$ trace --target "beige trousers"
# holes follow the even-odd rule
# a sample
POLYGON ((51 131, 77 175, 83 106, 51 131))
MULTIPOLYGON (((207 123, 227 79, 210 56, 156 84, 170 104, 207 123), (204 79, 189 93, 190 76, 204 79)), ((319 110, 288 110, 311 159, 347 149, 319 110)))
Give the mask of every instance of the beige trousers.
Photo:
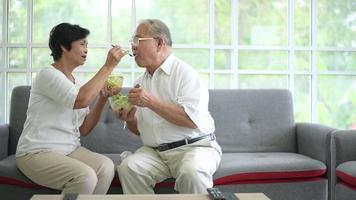
POLYGON ((123 159, 121 163, 117 168, 123 191, 126 194, 153 194, 155 184, 171 177, 176 178, 175 190, 181 193, 206 193, 206 189, 213 186, 213 179, 212 177, 219 165, 222 156, 220 147, 215 141, 211 141, 207 138, 191 144, 182 146, 177 148, 161 152, 155 150, 150 147, 144 146, 140 148, 133 154, 123 159))
POLYGON ((24 156, 16 158, 16 162, 19 169, 29 178, 36 183, 53 189, 62 190, 62 193, 96 194, 106 194, 111 184, 115 172, 112 160, 103 155, 90 151, 83 147, 80 147, 68 155, 64 155, 53 152, 44 152, 28 154, 24 156))

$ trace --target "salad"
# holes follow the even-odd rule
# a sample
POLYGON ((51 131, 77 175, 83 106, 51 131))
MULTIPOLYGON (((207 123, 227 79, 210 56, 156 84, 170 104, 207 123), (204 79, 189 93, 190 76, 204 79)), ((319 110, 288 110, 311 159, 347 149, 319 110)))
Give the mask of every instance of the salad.
POLYGON ((106 81, 104 86, 106 90, 110 90, 112 89, 119 90, 120 92, 123 82, 123 76, 118 74, 112 74, 111 76, 110 74, 106 81))
POLYGON ((111 106, 114 111, 119 111, 117 110, 123 109, 127 111, 128 113, 132 108, 132 106, 128 100, 128 96, 124 95, 123 95, 120 93, 117 94, 113 96, 109 97, 109 101, 111 106))

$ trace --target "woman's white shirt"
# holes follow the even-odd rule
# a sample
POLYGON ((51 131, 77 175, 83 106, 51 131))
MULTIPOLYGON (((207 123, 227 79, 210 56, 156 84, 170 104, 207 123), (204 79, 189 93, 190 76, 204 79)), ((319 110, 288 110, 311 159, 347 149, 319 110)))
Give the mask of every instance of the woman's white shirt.
POLYGON ((62 72, 53 67, 49 67, 41 70, 38 74, 32 86, 27 113, 27 117, 25 122, 23 131, 20 137, 17 148, 16 155, 18 157, 31 153, 40 152, 55 152, 66 155, 70 153, 80 146, 80 134, 79 129, 89 111, 88 107, 81 109, 74 109, 74 104, 78 94, 80 86, 71 82, 62 72))

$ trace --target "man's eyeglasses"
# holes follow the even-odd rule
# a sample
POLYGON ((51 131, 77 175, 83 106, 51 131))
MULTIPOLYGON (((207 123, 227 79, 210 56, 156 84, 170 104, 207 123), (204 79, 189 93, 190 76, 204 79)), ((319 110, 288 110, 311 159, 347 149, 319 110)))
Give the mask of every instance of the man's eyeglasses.
POLYGON ((158 39, 155 37, 146 37, 142 38, 138 37, 133 37, 133 38, 129 40, 130 44, 136 46, 138 46, 140 41, 150 40, 153 39, 158 39))

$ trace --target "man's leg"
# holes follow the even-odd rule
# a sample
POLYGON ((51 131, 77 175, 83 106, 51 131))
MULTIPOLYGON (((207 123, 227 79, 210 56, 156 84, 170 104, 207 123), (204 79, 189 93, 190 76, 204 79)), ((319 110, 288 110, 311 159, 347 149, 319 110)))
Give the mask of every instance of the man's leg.
POLYGON ((92 194, 94 190, 97 183, 97 177, 93 169, 87 165, 82 162, 64 155, 56 153, 50 152, 46 152, 44 153, 38 153, 28 154, 22 157, 16 158, 17 165, 20 170, 29 178, 36 183, 53 189, 62 190, 62 193, 69 193, 92 194))
POLYGON ((117 168, 121 184, 124 194, 155 194, 153 189, 156 183, 164 180, 171 177, 169 169, 159 156, 156 151, 149 147, 144 146, 139 149, 133 154, 125 158, 117 168))
POLYGON ((81 161, 91 167, 95 172, 98 180, 94 191, 93 194, 106 194, 112 182, 115 172, 113 161, 109 158, 101 154, 89 151, 89 150, 83 147, 80 147, 67 156, 81 161))
MULTIPOLYGON (((169 166, 172 174, 176 181, 175 189, 180 193, 206 193, 207 188, 213 187, 213 179, 212 177, 219 165, 221 159, 221 155, 220 150, 215 147, 211 146, 191 146, 187 145, 186 147, 180 148, 171 153, 172 158, 169 162, 169 166)), ((214 143, 216 141, 205 141, 214 143)))

